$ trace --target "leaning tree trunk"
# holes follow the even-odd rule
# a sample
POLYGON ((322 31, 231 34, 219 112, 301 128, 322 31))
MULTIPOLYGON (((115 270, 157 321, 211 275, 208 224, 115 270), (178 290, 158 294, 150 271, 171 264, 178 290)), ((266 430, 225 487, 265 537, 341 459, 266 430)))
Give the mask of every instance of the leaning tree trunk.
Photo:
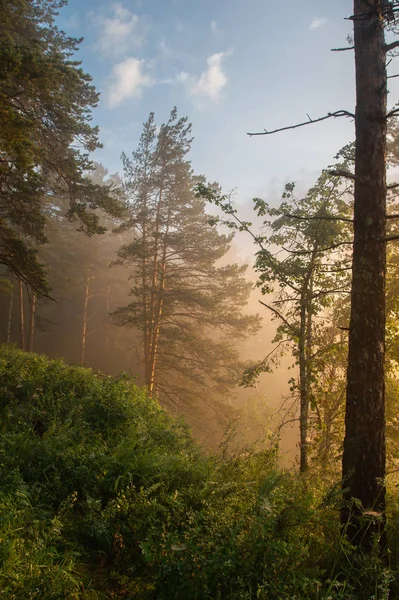
POLYGON ((354 35, 356 78, 356 134, 353 268, 347 380, 347 396, 343 461, 343 486, 346 503, 342 511, 341 518, 352 542, 368 548, 373 535, 384 523, 385 501, 384 477, 385 471, 384 361, 385 345, 385 280, 386 262, 384 241, 386 220, 386 77, 384 27, 380 12, 380 0, 372 0, 367 4, 360 0, 354 0, 354 35))

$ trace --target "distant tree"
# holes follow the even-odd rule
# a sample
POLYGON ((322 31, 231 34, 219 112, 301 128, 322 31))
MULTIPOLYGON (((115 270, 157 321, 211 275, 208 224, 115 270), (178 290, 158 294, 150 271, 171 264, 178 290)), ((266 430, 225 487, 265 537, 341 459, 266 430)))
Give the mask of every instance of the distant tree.
POLYGON ((209 222, 211 217, 206 213, 205 201, 195 196, 194 187, 198 180, 194 175, 187 154, 191 145, 191 127, 186 118, 178 118, 174 108, 167 123, 156 129, 153 113, 145 124, 138 149, 131 157, 123 156, 126 190, 129 200, 129 215, 121 229, 131 231, 131 241, 120 248, 118 262, 129 267, 133 284, 130 303, 113 312, 117 324, 141 330, 143 348, 144 381, 151 395, 157 394, 167 404, 178 410, 186 410, 200 401, 210 404, 213 394, 221 394, 237 382, 242 367, 232 343, 233 339, 242 338, 258 329, 259 318, 242 314, 252 286, 245 278, 246 266, 221 263, 230 247, 232 236, 221 235, 209 222))
POLYGON ((91 79, 72 58, 79 45, 79 40, 68 37, 53 23, 57 10, 66 3, 62 0, 0 0, 0 213, 0 262, 13 272, 37 294, 46 294, 48 290, 44 271, 37 259, 36 246, 46 241, 43 203, 52 202, 57 193, 67 193, 69 201, 67 217, 78 221, 80 228, 89 234, 104 232, 95 209, 101 208, 113 213, 120 211, 120 204, 107 187, 98 186, 85 176, 92 166, 87 154, 100 147, 97 128, 90 125, 91 111, 98 101, 98 94, 90 83, 91 79))

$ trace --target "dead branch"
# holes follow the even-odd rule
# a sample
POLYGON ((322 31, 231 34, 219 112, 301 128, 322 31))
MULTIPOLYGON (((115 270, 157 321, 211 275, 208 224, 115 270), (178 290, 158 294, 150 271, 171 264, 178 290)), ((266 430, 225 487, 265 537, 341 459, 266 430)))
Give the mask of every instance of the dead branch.
POLYGON ((389 44, 386 44, 384 48, 385 52, 388 52, 394 49, 399 47, 399 41, 396 41, 389 44))
POLYGON ((332 216, 301 216, 288 213, 284 213, 283 216, 287 218, 291 218, 299 220, 325 220, 342 221, 344 222, 353 223, 353 219, 342 217, 336 216, 338 217, 332 216))
POLYGON ((293 330, 294 328, 292 324, 290 324, 288 320, 276 309, 267 304, 260 300, 258 302, 267 308, 271 311, 279 318, 283 321, 290 330, 293 330))
POLYGON ((387 242, 392 241, 399 240, 399 234, 395 234, 393 235, 384 237, 381 241, 383 242, 387 242))
POLYGON ((356 180, 356 176, 354 174, 344 170, 338 169, 340 170, 329 170, 328 173, 333 176, 344 177, 352 180, 356 180))
POLYGON ((344 245, 353 245, 353 241, 345 241, 343 242, 337 243, 330 246, 326 247, 316 250, 300 250, 296 251, 283 247, 282 248, 285 252, 296 255, 303 255, 317 253, 325 252, 325 251, 337 248, 344 245))
POLYGON ((330 50, 333 52, 339 52, 343 51, 354 50, 354 46, 347 46, 349 47, 339 48, 334 48, 330 50))
POLYGON ((311 124, 317 123, 331 118, 344 117, 355 118, 354 114, 348 111, 344 110, 339 110, 332 113, 328 113, 328 114, 322 117, 316 119, 312 119, 307 115, 309 120, 304 122, 293 125, 280 128, 270 131, 264 130, 264 132, 248 132, 247 135, 251 136, 270 135, 279 132, 294 129, 305 126, 311 124))
POLYGON ((394 219, 399 218, 399 214, 390 214, 385 216, 387 217, 385 218, 390 219, 394 219))
POLYGON ((387 190, 395 189, 399 187, 399 183, 397 183, 393 184, 387 185, 387 190))

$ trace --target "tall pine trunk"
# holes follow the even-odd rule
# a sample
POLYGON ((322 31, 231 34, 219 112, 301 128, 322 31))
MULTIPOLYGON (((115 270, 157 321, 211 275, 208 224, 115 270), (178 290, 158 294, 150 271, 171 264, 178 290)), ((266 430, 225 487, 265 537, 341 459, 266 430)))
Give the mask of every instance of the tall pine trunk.
POLYGON ((23 283, 21 279, 19 279, 19 316, 20 338, 20 346, 21 350, 26 351, 25 330, 24 306, 23 283))
POLYGON ((346 503, 340 516, 352 541, 367 548, 371 542, 371 534, 378 531, 384 521, 385 503, 385 418, 384 414, 385 292, 386 254, 384 239, 386 227, 386 103, 387 97, 386 60, 383 19, 379 17, 380 0, 371 0, 372 10, 361 0, 354 0, 354 33, 356 80, 356 132, 353 263, 347 380, 347 395, 343 460, 343 486, 346 503), (352 502, 353 497, 361 502, 352 502))

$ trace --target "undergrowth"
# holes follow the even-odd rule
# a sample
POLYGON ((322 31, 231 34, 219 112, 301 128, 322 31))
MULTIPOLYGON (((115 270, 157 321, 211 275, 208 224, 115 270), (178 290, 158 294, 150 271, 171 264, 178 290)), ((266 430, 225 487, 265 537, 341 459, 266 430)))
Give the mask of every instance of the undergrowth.
MULTIPOLYGON (((193 441, 183 422, 174 420, 127 377, 112 378, 4 346, 0 353, 0 600, 23 599, 96 599, 267 600, 386 600, 398 597, 396 573, 397 551, 392 551, 390 561, 358 552, 340 534, 338 518, 340 494, 334 483, 279 470, 275 450, 230 454, 224 451, 207 456, 193 441)), ((391 548, 396 548, 399 537, 396 505, 391 501, 388 532, 391 548)))

